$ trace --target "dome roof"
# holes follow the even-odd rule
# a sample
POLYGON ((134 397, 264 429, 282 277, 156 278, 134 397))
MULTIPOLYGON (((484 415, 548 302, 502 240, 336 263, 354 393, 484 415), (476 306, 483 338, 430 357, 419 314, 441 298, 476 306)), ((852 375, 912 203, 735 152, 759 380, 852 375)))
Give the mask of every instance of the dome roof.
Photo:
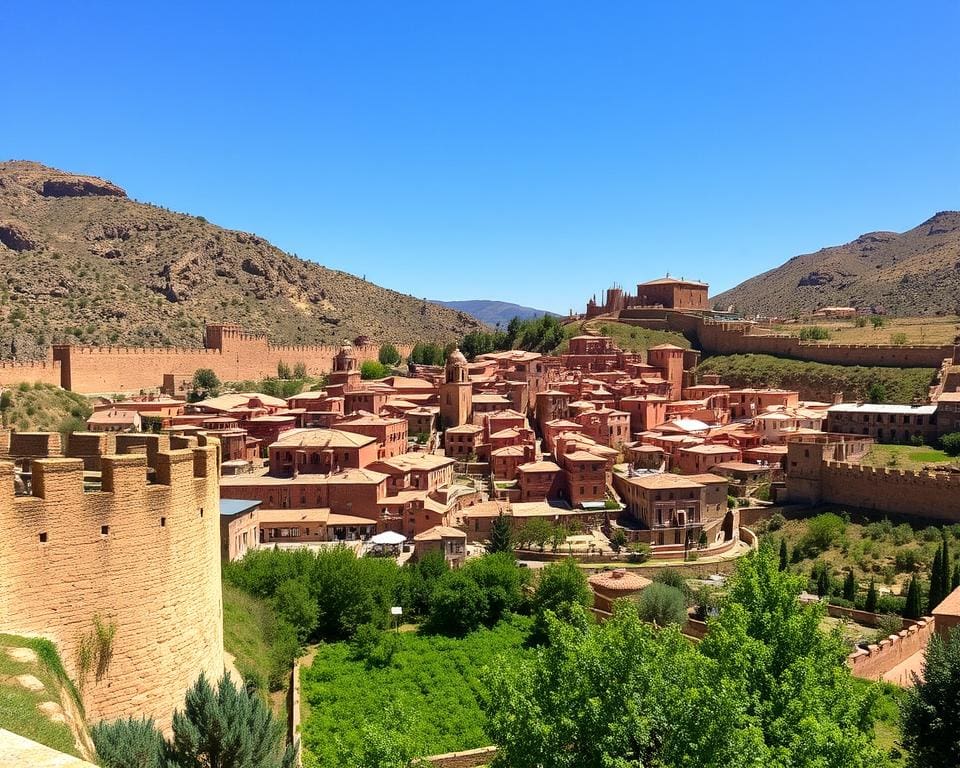
POLYGON ((588 583, 593 587, 606 590, 626 593, 639 591, 652 584, 651 580, 630 572, 624 569, 616 569, 609 571, 602 571, 591 575, 588 579, 588 583))
POLYGON ((450 354, 447 359, 447 364, 458 364, 467 365, 467 361, 465 357, 459 348, 455 348, 450 354))

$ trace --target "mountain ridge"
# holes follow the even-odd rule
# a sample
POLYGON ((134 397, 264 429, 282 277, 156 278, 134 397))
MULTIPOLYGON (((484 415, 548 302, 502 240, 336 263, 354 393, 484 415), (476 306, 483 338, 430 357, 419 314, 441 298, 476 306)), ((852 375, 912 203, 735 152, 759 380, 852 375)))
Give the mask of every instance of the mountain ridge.
POLYGON ((201 347, 204 322, 237 322, 250 332, 266 333, 277 344, 337 343, 360 336, 389 342, 448 341, 483 327, 475 318, 374 284, 342 270, 334 270, 284 252, 256 234, 218 227, 201 217, 131 200, 120 186, 98 177, 66 172, 29 161, 0 162, 0 274, 5 282, 0 297, 0 358, 38 358, 50 343, 68 341, 85 345, 168 346, 201 347))
POLYGON ((559 317, 557 313, 503 301, 482 299, 475 300, 447 301, 433 300, 433 303, 468 314, 489 325, 494 326, 498 324, 505 325, 515 317, 524 320, 548 315, 559 317))
POLYGON ((792 257, 779 266, 755 276, 711 298, 712 305, 726 308, 731 305, 744 314, 787 316, 810 313, 823 306, 849 306, 897 315, 927 315, 956 313, 960 308, 960 211, 939 211, 919 225, 905 232, 877 231, 865 233, 847 243, 792 257))

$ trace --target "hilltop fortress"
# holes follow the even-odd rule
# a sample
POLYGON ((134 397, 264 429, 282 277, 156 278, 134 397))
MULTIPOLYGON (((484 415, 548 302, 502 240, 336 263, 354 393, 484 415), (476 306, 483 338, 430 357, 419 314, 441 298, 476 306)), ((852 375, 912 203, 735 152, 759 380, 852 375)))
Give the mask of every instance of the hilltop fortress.
MULTIPOLYGON (((127 393, 173 385, 176 381, 191 377, 198 368, 210 368, 223 381, 254 380, 276 375, 278 363, 284 362, 291 366, 303 362, 309 375, 330 373, 339 345, 300 346, 280 346, 271 344, 265 335, 245 333, 239 326, 230 324, 210 324, 205 329, 203 349, 179 348, 81 347, 70 345, 54 345, 47 361, 8 362, 0 364, 0 385, 39 381, 83 394, 104 393, 127 393)), ((355 353, 360 362, 377 358, 379 347, 368 343, 357 346, 355 353)), ((401 355, 410 354, 410 345, 397 345, 401 355)))
POLYGON ((147 435, 118 435, 114 454, 101 453, 109 444, 104 435, 71 435, 63 456, 59 433, 11 433, 3 430, 0 434, 0 589, 0 631, 46 637, 56 644, 69 677, 76 683, 89 722, 135 715, 151 716, 163 730, 169 728, 172 714, 201 672, 216 680, 224 671, 218 506, 219 445, 215 440, 147 435), (85 467, 100 472, 85 474, 85 467))

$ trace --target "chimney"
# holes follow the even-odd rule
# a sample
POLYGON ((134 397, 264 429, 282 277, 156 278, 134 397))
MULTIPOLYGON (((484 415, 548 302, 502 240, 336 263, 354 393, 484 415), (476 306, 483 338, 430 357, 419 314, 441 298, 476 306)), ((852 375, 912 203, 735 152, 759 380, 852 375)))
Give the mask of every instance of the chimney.
POLYGON ((843 404, 843 391, 833 392, 833 405, 843 404))

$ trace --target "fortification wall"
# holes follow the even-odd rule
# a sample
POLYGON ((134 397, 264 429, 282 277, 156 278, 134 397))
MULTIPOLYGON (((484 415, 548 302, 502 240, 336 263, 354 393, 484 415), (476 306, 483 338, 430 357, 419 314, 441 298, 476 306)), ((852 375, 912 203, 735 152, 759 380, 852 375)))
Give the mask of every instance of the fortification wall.
POLYGON ((12 463, 0 463, 0 631, 44 635, 56 643, 68 673, 77 682, 90 723, 133 714, 153 717, 163 729, 169 729, 172 713, 201 672, 214 680, 223 673, 222 603, 220 582, 217 445, 155 453, 155 484, 147 484, 147 455, 101 456, 102 491, 83 492, 83 458, 48 458, 32 460, 32 496, 15 496, 12 463), (95 619, 115 631, 111 642, 96 641, 95 619))
POLYGON ((765 354, 827 364, 896 367, 925 367, 940 368, 944 360, 954 356, 953 345, 852 345, 803 342, 797 337, 767 333, 756 333, 754 325, 740 321, 717 322, 696 314, 672 311, 634 308, 622 310, 619 319, 630 324, 668 329, 681 333, 707 354, 765 354))
MULTIPOLYGON (((276 375, 278 363, 283 362, 292 367, 303 362, 309 375, 318 376, 332 371, 334 358, 341 347, 334 345, 308 346, 272 346, 264 337, 226 330, 215 335, 208 335, 207 343, 223 345, 208 349, 57 346, 53 351, 54 360, 62 366, 62 378, 57 382, 66 389, 85 394, 136 392, 161 386, 165 374, 190 376, 199 368, 211 368, 222 381, 256 380, 276 375)), ((378 358, 379 346, 370 345, 355 348, 354 352, 360 363, 378 358)), ((411 345, 397 345, 402 357, 413 351, 411 345)))
POLYGON ((858 464, 827 461, 822 464, 819 501, 823 503, 844 505, 893 514, 899 514, 960 523, 960 473, 935 473, 868 467, 858 464))
POLYGON ((0 387, 11 387, 24 382, 32 383, 39 382, 56 386, 61 386, 61 366, 58 361, 50 360, 34 361, 12 362, 8 361, 0 362, 0 387))
MULTIPOLYGON (((848 656, 847 663, 855 677, 870 680, 879 680, 901 663, 913 655, 924 650, 935 630, 935 622, 933 618, 928 617, 921 619, 894 635, 890 635, 879 643, 870 645, 867 650, 859 649, 848 656)), ((899 679, 893 680, 888 678, 889 682, 904 686, 912 682, 908 679, 899 679)))

